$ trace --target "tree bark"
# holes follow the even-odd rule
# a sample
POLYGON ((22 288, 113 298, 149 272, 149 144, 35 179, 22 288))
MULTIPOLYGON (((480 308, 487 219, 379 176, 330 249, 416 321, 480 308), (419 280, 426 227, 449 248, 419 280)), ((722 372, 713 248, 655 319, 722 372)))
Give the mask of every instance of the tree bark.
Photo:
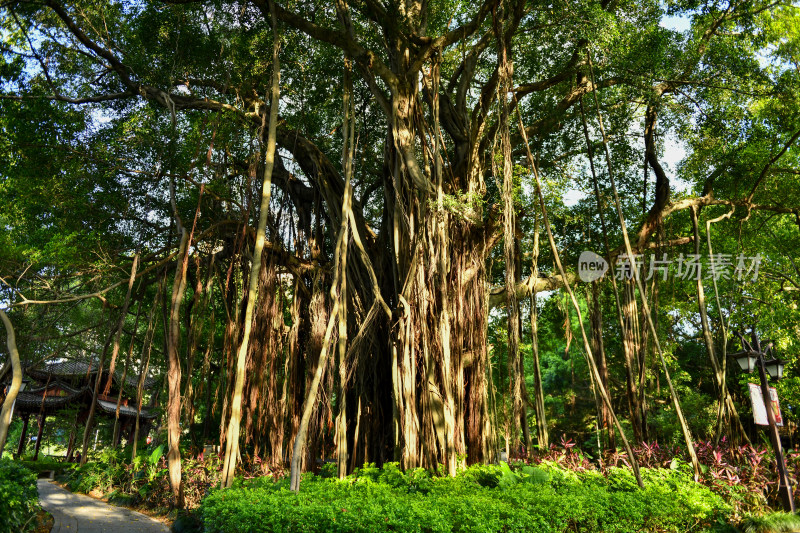
POLYGON ((511 407, 508 421, 511 440, 510 447, 512 454, 519 453, 519 432, 522 413, 522 393, 521 380, 525 379, 520 367, 519 336, 519 304, 515 289, 517 277, 516 272, 516 234, 512 149, 509 129, 508 94, 511 89, 511 82, 513 67, 507 55, 504 38, 499 36, 500 49, 499 68, 501 78, 499 98, 500 106, 500 141, 503 158, 502 182, 504 251, 506 287, 507 332, 509 392, 511 407))
POLYGON ((343 139, 342 167, 345 175, 345 198, 343 202, 340 230, 341 238, 340 248, 335 252, 339 254, 340 284, 337 289, 339 302, 337 351, 339 380, 338 403, 338 414, 336 419, 335 438, 337 465, 337 472, 340 480, 347 475, 348 467, 347 412, 347 379, 348 375, 347 352, 347 254, 349 243, 349 214, 352 197, 351 179, 353 175, 355 127, 354 107, 352 100, 352 69, 350 57, 345 54, 344 67, 343 113, 343 125, 342 129, 343 139))
POLYGON ((7 345, 11 359, 12 371, 12 381, 0 410, 0 454, 4 448, 8 435, 8 431, 11 420, 12 409, 22 384, 23 374, 13 326, 4 310, 0 309, 0 319, 3 323, 7 334, 7 345))
POLYGON ((168 324, 167 357, 167 378, 168 396, 166 413, 167 417, 168 450, 167 459, 170 484, 174 505, 178 508, 183 508, 183 498, 180 447, 180 409, 181 403, 180 399, 181 371, 179 355, 180 325, 180 309, 186 285, 185 274, 186 259, 189 252, 189 235, 179 222, 180 239, 178 260, 172 291, 168 324))

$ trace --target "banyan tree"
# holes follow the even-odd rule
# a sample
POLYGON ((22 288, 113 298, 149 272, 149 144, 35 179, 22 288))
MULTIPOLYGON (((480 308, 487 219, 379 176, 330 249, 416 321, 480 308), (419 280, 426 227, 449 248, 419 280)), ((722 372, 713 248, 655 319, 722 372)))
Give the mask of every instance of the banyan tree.
MULTIPOLYGON (((691 30, 683 34, 659 26, 663 12, 655 2, 494 0, 473 4, 442 0, 226 1, 60 2, 11 1, 3 4, 4 36, 1 103, 6 131, 27 127, 9 141, 11 160, 1 171, 20 185, 19 210, 29 217, 28 198, 65 195, 41 215, 57 235, 89 235, 79 242, 65 238, 61 244, 95 262, 45 284, 6 285, 4 296, 16 310, 75 301, 101 301, 96 326, 103 340, 132 336, 138 373, 152 356, 163 362, 172 487, 179 498, 181 427, 221 445, 231 474, 242 448, 272 465, 311 469, 319 459, 336 459, 340 476, 366 462, 399 461, 404 468, 444 466, 453 474, 459 454, 470 464, 497 460, 503 432, 513 448, 547 442, 546 424, 529 434, 527 409, 542 417, 541 378, 528 390, 520 341, 523 308, 531 297, 531 325, 536 328, 535 293, 563 288, 574 276, 555 268, 563 238, 542 240, 550 197, 538 178, 560 179, 591 168, 598 204, 606 241, 613 236, 605 257, 671 244, 664 234, 663 218, 693 206, 754 205, 753 197, 720 201, 713 197, 714 180, 727 173, 722 163, 701 197, 673 203, 669 178, 661 163, 660 118, 676 100, 708 98, 709 72, 723 85, 739 82, 723 51, 741 46, 730 34, 776 6, 758 1, 694 4, 691 30), (507 314, 508 428, 499 429, 487 329, 491 309, 507 314), (635 211, 612 204, 618 187, 638 194, 635 211), (621 246, 615 214, 630 216, 628 251, 621 246), (521 201, 535 191, 542 203, 521 201), (521 251, 528 241, 535 241, 535 252, 521 251)), ((583 338, 607 429, 614 419, 602 344, 602 324, 594 321, 594 339, 583 338)), ((643 439, 638 353, 625 337, 626 405, 634 435, 643 439)), ((650 336, 633 285, 614 286, 620 329, 630 332, 634 318, 650 336)))

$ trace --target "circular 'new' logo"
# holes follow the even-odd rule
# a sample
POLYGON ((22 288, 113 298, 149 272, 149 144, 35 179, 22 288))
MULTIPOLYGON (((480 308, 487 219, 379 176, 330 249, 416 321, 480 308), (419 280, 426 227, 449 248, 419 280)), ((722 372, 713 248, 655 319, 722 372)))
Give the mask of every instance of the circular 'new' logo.
POLYGON ((579 278, 585 282, 591 282, 600 279, 608 270, 609 266, 607 261, 602 257, 591 251, 583 251, 579 257, 578 270, 579 278))

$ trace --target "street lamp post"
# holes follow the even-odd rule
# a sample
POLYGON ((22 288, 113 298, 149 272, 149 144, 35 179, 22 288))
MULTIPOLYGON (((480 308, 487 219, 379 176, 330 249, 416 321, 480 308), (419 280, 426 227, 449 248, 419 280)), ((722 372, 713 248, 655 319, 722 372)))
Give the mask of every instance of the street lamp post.
MULTIPOLYGON (((771 376, 777 379, 782 378, 783 361, 775 358, 765 362, 764 353, 754 328, 752 334, 752 346, 747 342, 741 334, 737 334, 742 342, 743 351, 731 355, 737 360, 742 369, 750 374, 756 366, 759 372, 762 396, 764 402, 769 428, 769 433, 772 446, 775 453, 779 476, 779 492, 785 511, 795 513, 795 507, 792 492, 792 488, 782 450, 779 433, 771 403, 771 396, 767 378, 767 369, 771 376)), ((771 353, 773 344, 769 343, 766 349, 771 353)))

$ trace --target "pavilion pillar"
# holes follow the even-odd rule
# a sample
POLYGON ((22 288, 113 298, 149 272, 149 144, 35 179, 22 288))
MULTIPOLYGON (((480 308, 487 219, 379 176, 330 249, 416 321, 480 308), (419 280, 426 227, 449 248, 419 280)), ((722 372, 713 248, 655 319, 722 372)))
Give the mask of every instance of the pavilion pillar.
POLYGON ((117 448, 121 440, 121 435, 122 431, 121 424, 119 417, 115 418, 113 437, 112 435, 112 447, 117 448))
POLYGON ((72 455, 74 452, 74 447, 76 432, 74 426, 70 433, 67 452, 65 458, 66 462, 71 462, 72 455))
POLYGON ((34 461, 38 460, 38 456, 41 444, 42 436, 45 423, 45 415, 43 414, 39 416, 39 425, 36 444, 35 446, 35 450, 33 458, 34 461))
POLYGON ((67 462, 72 462, 76 449, 77 428, 81 423, 86 421, 87 415, 87 410, 85 409, 77 413, 70 437, 70 443, 67 454, 66 459, 67 462))
POLYGON ((119 446, 124 437, 128 442, 130 439, 130 434, 131 420, 129 417, 125 417, 120 420, 120 427, 117 436, 117 442, 113 444, 115 447, 119 446))
POLYGON ((21 458, 25 448, 27 436, 27 431, 29 422, 30 414, 26 414, 22 417, 23 421, 23 426, 21 435, 19 441, 17 450, 16 455, 21 458))

